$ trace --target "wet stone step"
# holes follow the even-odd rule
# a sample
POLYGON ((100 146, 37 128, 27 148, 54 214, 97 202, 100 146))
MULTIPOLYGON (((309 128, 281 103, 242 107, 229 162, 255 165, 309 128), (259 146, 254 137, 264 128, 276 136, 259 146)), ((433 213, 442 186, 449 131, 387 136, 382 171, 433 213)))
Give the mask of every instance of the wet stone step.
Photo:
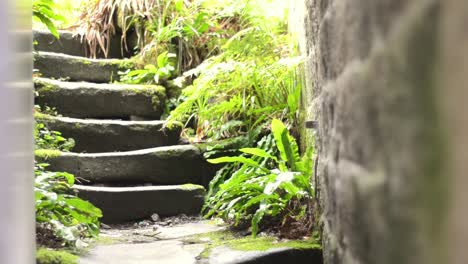
POLYGON ((100 84, 84 82, 67 82, 43 78, 35 78, 34 82, 37 95, 35 99, 36 103, 42 106, 48 106, 56 109, 59 114, 70 117, 81 118, 106 118, 113 119, 118 118, 127 119, 133 116, 137 116, 149 119, 159 119, 163 111, 166 98, 166 90, 163 86, 151 85, 106 84, 100 84))
POLYGON ((107 83, 115 81, 119 79, 118 72, 132 67, 132 61, 128 59, 91 59, 83 57, 69 55, 58 53, 38 51, 40 52, 34 52, 34 69, 37 69, 43 77, 58 78, 64 78, 74 81, 86 81, 98 83, 107 83))
POLYGON ((76 178, 92 183, 118 183, 122 184, 143 183, 147 183, 163 185, 173 185, 189 183, 206 185, 213 176, 215 167, 204 160, 201 152, 196 146, 190 145, 182 145, 178 146, 168 146, 134 151, 120 152, 98 153, 93 154, 89 153, 74 153, 54 151, 48 151, 40 150, 36 151, 36 160, 50 164, 48 168, 53 171, 64 171, 75 175, 76 178))
POLYGON ((51 130, 61 132, 64 137, 69 138, 73 138, 75 142, 74 152, 85 152, 89 153, 123 151, 127 151, 173 145, 178 144, 180 132, 180 127, 176 127, 172 129, 164 128, 165 121, 133 121, 111 120, 81 119, 63 117, 59 117, 41 114, 36 114, 35 119, 45 124, 51 130))
POLYGON ((103 211, 103 215, 102 222, 110 224, 117 223, 122 223, 150 218, 155 213, 161 216, 173 216, 182 214, 191 215, 199 214, 203 205, 205 190, 203 186, 188 184, 190 185, 160 186, 122 187, 104 187, 94 186, 74 185, 79 197, 92 203, 103 211))
MULTIPOLYGON (((82 37, 78 34, 72 33, 74 32, 59 30, 59 40, 47 30, 33 30, 33 38, 35 42, 34 49, 40 51, 60 53, 76 56, 88 57, 88 55, 85 48, 86 44, 82 41, 82 37)), ((115 36, 117 37, 112 38, 110 44, 110 48, 108 54, 108 58, 122 58, 121 45, 121 40, 120 36, 115 36)), ((104 58, 105 56, 102 52, 98 52, 97 57, 100 58, 104 58)))

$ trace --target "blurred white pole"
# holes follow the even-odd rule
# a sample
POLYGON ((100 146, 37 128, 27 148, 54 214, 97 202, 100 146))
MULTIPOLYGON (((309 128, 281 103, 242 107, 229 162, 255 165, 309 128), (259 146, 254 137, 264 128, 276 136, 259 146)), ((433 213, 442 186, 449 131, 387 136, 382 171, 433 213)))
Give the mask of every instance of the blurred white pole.
POLYGON ((0 264, 20 264, 34 263, 35 242, 34 225, 33 170, 33 91, 31 78, 32 70, 31 5, 30 0, 0 0, 0 7, 0 183, 0 264))

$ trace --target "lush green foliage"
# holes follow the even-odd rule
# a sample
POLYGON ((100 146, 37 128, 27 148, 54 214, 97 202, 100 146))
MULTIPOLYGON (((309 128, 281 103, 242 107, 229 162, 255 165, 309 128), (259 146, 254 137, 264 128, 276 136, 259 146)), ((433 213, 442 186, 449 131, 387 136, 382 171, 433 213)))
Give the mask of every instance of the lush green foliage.
MULTIPOLYGON (((279 0, 97 0, 85 8, 78 29, 88 44, 91 56, 96 56, 98 49, 107 56, 110 46, 110 40, 121 31, 124 47, 139 52, 134 61, 138 68, 121 73, 121 81, 134 84, 149 83, 177 84, 183 90, 180 98, 168 98, 168 125, 180 124, 184 126, 182 136, 193 142, 212 141, 229 138, 242 138, 244 148, 240 148, 241 156, 235 156, 212 159, 212 163, 227 163, 211 183, 204 210, 206 217, 219 216, 238 226, 249 222, 255 236, 259 228, 272 221, 282 226, 291 219, 300 219, 310 212, 310 202, 315 193, 310 183, 312 166, 311 149, 301 159, 295 139, 290 135, 286 126, 295 128, 299 106, 301 86, 296 75, 303 59, 295 56, 295 46, 287 31, 285 18, 287 1, 279 0), (253 146, 260 136, 269 134, 257 142, 257 148, 246 148, 253 146)), ((220 153, 214 148, 213 153, 220 153)))
POLYGON ((295 48, 290 46, 291 40, 287 34, 285 24, 256 15, 252 10, 252 6, 245 4, 240 12, 238 23, 240 31, 227 39, 224 44, 218 47, 218 55, 209 58, 196 68, 185 73, 179 80, 186 78, 196 78, 193 84, 183 90, 184 102, 173 111, 168 118, 169 123, 174 122, 179 122, 183 124, 196 124, 192 135, 194 141, 215 140, 244 134, 259 127, 264 127, 274 118, 286 119, 293 123, 299 106, 300 91, 301 87, 297 82, 296 74, 297 68, 301 63, 301 59, 297 57, 291 57, 295 48))
POLYGON ((36 164, 35 171, 36 176, 35 181, 36 220, 36 222, 43 228, 53 230, 55 235, 64 242, 65 245, 75 247, 81 247, 85 244, 82 239, 91 236, 97 236, 99 232, 99 218, 103 216, 100 210, 88 202, 78 198, 73 194, 72 187, 75 180, 73 175, 63 172, 49 172, 45 170, 46 164, 36 164))
MULTIPOLYGON (((232 176, 223 183, 215 187, 214 180, 211 188, 217 188, 216 193, 209 197, 205 206, 205 217, 218 216, 236 225, 249 221, 251 222, 253 237, 257 234, 261 221, 266 217, 280 217, 284 219, 288 217, 303 217, 306 210, 298 210, 288 211, 288 207, 294 202, 304 199, 311 199, 314 195, 314 191, 311 185, 311 178, 313 165, 311 148, 301 159, 296 141, 289 133, 286 127, 281 121, 274 119, 271 124, 272 136, 274 140, 266 138, 261 143, 264 148, 244 148, 239 150, 244 154, 240 156, 224 157, 208 160, 212 163, 235 163, 236 167, 231 167, 232 176)), ((223 171, 219 171, 217 177, 222 177, 223 171)))
POLYGON ((55 22, 64 20, 64 17, 57 12, 56 12, 54 0, 33 0, 33 17, 37 20, 44 24, 51 32, 55 37, 59 38, 59 36, 55 22))
MULTIPOLYGON (((84 238, 95 236, 99 233, 99 219, 102 215, 101 211, 88 202, 81 199, 75 196, 72 188, 75 182, 74 176, 64 172, 51 172, 46 170, 47 164, 35 164, 35 192, 36 220, 38 227, 38 235, 42 235, 46 232, 51 232, 55 238, 63 245, 73 247, 81 247, 85 245, 84 238)), ((60 132, 49 130, 44 123, 37 122, 35 127, 34 136, 36 144, 36 149, 45 149, 52 150, 69 151, 74 145, 73 139, 67 139, 62 136, 60 132)))
POLYGON ((60 132, 56 131, 52 131, 47 128, 44 123, 37 122, 35 126, 34 132, 35 144, 36 149, 58 149, 66 151, 70 151, 74 147, 75 143, 73 139, 68 139, 64 138, 60 132))

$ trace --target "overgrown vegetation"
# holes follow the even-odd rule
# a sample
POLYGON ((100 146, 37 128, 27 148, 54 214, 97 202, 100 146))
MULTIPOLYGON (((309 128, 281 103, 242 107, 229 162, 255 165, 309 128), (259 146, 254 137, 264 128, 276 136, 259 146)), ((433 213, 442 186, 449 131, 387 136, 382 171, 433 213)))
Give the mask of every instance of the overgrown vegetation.
MULTIPOLYGON (((72 189, 75 182, 74 176, 65 172, 55 172, 47 171, 48 164, 35 161, 35 198, 36 220, 36 238, 39 245, 50 247, 58 247, 81 248, 86 246, 85 238, 96 237, 99 232, 99 218, 102 217, 102 212, 92 204, 77 197, 72 189)), ((36 151, 51 152, 70 151, 74 146, 73 139, 64 138, 60 132, 50 130, 44 123, 36 122, 34 132, 35 145, 36 151)), ((34 5, 34 16, 38 17, 49 29, 54 35, 58 36, 54 20, 57 20, 56 12, 53 8, 54 2, 50 0, 35 0, 34 5)), ((38 263, 76 263, 76 258, 61 252, 44 251, 38 251, 38 263)), ((40 107, 36 106, 37 115, 42 113, 40 107)), ((45 111, 55 113, 50 109, 45 109, 45 111)))
MULTIPOLYGON (((54 247, 83 247, 87 244, 83 241, 89 237, 94 237, 98 235, 99 229, 99 219, 102 215, 101 211, 88 202, 76 197, 72 188, 75 182, 74 176, 68 173, 62 172, 53 172, 47 171, 48 164, 35 162, 35 198, 36 210, 37 236, 39 244, 54 247)), ((37 122, 34 134, 37 150, 69 151, 74 145, 74 141, 63 137, 60 132, 54 131, 50 131, 44 123, 37 122)))
POLYGON ((33 18, 38 22, 42 23, 54 36, 58 38, 59 36, 56 25, 56 22, 60 21, 64 21, 64 17, 58 13, 55 7, 55 4, 53 0, 33 0, 32 6, 33 12, 33 18))
MULTIPOLYGON (((309 203, 300 204, 304 201, 311 200, 315 194, 311 185, 312 165, 312 149, 308 150, 304 156, 300 157, 297 143, 280 120, 274 119, 271 125, 272 134, 261 140, 258 148, 243 148, 239 150, 244 154, 240 156, 224 157, 207 160, 212 163, 234 163, 236 166, 230 166, 227 172, 232 175, 228 179, 224 179, 226 172, 222 170, 209 188, 216 189, 215 194, 208 198, 205 207, 205 217, 218 216, 231 223, 235 226, 244 225, 246 221, 250 221, 252 235, 256 236, 258 232, 260 223, 267 217, 270 224, 283 226, 290 219, 301 220, 309 214, 311 209, 309 203)), ((307 224, 306 231, 310 231, 313 221, 313 217, 307 224)))
POLYGON ((213 146, 208 154, 218 158, 209 160, 214 163, 227 163, 211 182, 204 211, 206 217, 220 217, 234 226, 241 228, 250 228, 254 237, 260 230, 269 229, 281 232, 284 236, 297 237, 310 234, 314 224, 314 188, 311 184, 313 150, 308 149, 301 158, 296 141, 297 133, 297 117, 300 106, 301 84, 298 80, 297 73, 303 60, 295 55, 295 45, 288 33, 285 17, 287 1, 274 0, 93 0, 84 10, 75 29, 86 40, 90 56, 95 57, 100 53, 108 56, 112 39, 120 37, 125 54, 137 53, 133 60, 138 67, 121 73, 120 82, 135 84, 158 84, 178 86, 181 92, 168 99, 166 113, 168 126, 183 125, 182 135, 185 140, 195 143, 203 143, 235 138, 240 139, 239 149, 232 150, 233 156, 219 158, 219 154, 227 151, 213 146))

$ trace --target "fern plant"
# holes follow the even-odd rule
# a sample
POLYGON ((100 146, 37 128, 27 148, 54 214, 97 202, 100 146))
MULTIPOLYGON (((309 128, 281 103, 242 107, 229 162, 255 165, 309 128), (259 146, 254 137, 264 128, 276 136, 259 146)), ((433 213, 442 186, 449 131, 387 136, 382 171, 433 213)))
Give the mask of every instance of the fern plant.
POLYGON ((297 68, 302 62, 301 58, 292 56, 288 48, 289 37, 283 33, 274 34, 266 28, 254 26, 243 30, 228 40, 226 44, 221 47, 221 53, 207 60, 194 70, 188 72, 184 75, 197 77, 191 86, 184 89, 181 94, 187 99, 173 111, 168 118, 169 125, 173 122, 195 124, 195 133, 192 140, 205 140, 226 138, 221 130, 224 125, 231 122, 242 123, 236 133, 229 136, 237 136, 269 123, 273 118, 287 119, 292 123, 299 107, 300 87, 297 82, 296 74, 297 68))
POLYGON ((276 217, 281 216, 281 218, 292 217, 287 212, 288 207, 293 200, 312 199, 314 195, 314 190, 311 184, 312 166, 312 149, 308 150, 303 157, 300 157, 297 142, 289 133, 285 125, 279 119, 274 119, 271 124, 271 130, 275 145, 274 149, 252 148, 243 148, 239 150, 244 154, 239 156, 215 158, 207 160, 213 164, 226 163, 238 164, 238 169, 233 172, 232 177, 220 185, 218 190, 210 197, 208 197, 205 207, 206 212, 205 217, 219 216, 235 226, 250 220, 252 235, 256 237, 260 225, 265 217, 276 217))

